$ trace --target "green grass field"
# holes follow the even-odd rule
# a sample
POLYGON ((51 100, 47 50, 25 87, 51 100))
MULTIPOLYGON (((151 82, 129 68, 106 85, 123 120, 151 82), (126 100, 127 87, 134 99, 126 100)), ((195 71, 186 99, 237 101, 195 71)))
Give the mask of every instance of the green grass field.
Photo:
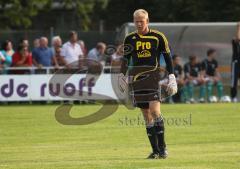
MULTIPOLYGON (((162 113, 164 114, 166 126, 166 138, 168 146, 169 156, 166 160, 149 160, 145 159, 150 152, 150 146, 147 139, 142 119, 138 110, 128 110, 121 105, 117 112, 111 116, 103 120, 93 124, 84 126, 68 126, 58 123, 55 119, 54 113, 57 107, 56 105, 26 106, 27 105, 11 106, 0 106, 0 169, 26 169, 30 168, 37 169, 53 169, 58 168, 65 169, 70 168, 83 169, 81 168, 93 169, 97 168, 102 169, 154 169, 158 168, 165 169, 240 169, 240 104, 195 104, 193 105, 162 105, 162 113)), ((97 105, 78 105, 73 108, 71 114, 74 117, 84 116, 101 107, 97 105)))

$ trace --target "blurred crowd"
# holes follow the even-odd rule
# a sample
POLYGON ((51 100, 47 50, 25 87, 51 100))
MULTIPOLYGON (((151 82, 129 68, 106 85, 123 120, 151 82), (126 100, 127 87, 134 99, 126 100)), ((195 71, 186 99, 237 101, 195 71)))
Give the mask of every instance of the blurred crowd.
POLYGON ((30 73, 30 69, 22 70, 13 70, 8 68, 13 67, 23 67, 25 68, 30 67, 34 67, 39 70, 48 67, 52 67, 56 69, 64 67, 67 69, 69 69, 80 66, 80 61, 85 58, 94 60, 101 63, 103 66, 112 64, 119 65, 120 63, 120 58, 122 57, 122 53, 120 47, 116 46, 116 50, 112 53, 110 55, 106 55, 106 44, 102 42, 98 42, 94 48, 88 50, 83 40, 80 40, 76 31, 69 31, 69 38, 67 42, 63 43, 60 36, 54 36, 51 40, 51 44, 49 44, 49 39, 46 37, 40 37, 39 39, 35 39, 32 45, 33 47, 30 51, 30 45, 28 39, 22 39, 15 48, 10 40, 6 40, 2 45, 0 53, 0 74, 26 74, 30 73))

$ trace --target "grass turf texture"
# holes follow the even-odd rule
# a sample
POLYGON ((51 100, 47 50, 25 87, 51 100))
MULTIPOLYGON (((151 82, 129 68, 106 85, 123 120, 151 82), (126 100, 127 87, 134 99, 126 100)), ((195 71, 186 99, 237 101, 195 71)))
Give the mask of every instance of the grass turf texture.
MULTIPOLYGON (((132 111, 120 106, 117 112, 108 118, 93 124, 85 126, 67 126, 60 124, 55 120, 54 113, 57 105, 36 106, 32 105, 28 106, 0 106, 0 169, 26 169, 30 168, 39 169, 47 168, 51 169, 58 168, 84 168, 93 169, 98 168, 115 169, 139 169, 144 168, 153 169, 157 168, 166 169, 223 169, 240 168, 240 104, 195 104, 193 105, 162 105, 162 111, 166 121, 166 137, 169 153, 169 157, 165 160, 149 160, 145 159, 150 152, 150 147, 139 111, 136 109, 132 111)), ((78 105, 73 108, 71 114, 74 117, 82 116, 98 109, 101 106, 95 105, 78 105)))

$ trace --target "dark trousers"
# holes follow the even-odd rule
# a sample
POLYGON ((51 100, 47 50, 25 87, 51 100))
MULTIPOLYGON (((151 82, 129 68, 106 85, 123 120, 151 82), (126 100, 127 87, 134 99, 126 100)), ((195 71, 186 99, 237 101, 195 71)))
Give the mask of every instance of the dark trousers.
POLYGON ((240 77, 240 61, 233 61, 231 65, 231 97, 233 98, 237 97, 238 80, 240 77))

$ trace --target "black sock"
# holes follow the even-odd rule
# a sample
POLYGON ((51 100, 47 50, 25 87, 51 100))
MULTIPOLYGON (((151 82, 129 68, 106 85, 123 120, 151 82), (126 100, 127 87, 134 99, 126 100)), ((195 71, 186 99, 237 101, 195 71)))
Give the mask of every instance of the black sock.
POLYGON ((158 141, 158 146, 159 150, 161 150, 165 148, 166 148, 165 140, 164 135, 165 128, 164 127, 164 121, 161 115, 160 117, 158 117, 155 121, 154 125, 158 141))
POLYGON ((151 146, 154 153, 158 153, 159 152, 157 140, 157 137, 154 125, 148 125, 146 128, 147 133, 151 146))

